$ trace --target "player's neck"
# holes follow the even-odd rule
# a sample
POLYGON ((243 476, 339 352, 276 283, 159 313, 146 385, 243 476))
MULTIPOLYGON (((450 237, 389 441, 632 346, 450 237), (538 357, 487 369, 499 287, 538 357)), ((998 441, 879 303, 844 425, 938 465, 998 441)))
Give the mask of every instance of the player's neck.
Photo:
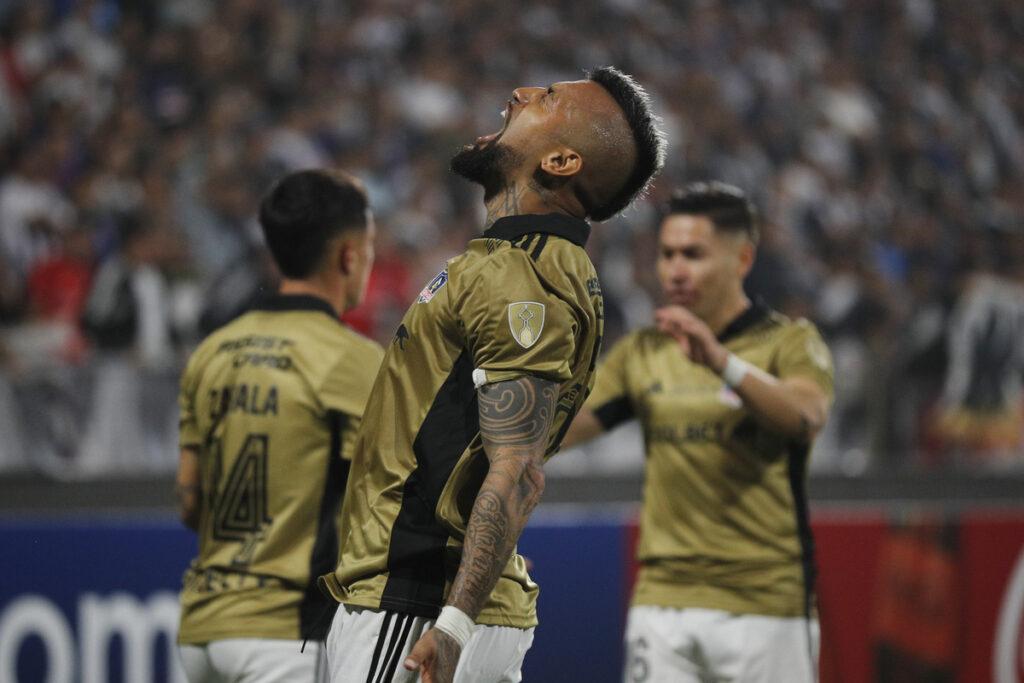
POLYGON ((485 202, 487 213, 484 229, 488 229, 500 218, 517 215, 560 213, 583 218, 585 212, 577 199, 569 193, 557 192, 544 187, 534 180, 519 179, 508 181, 501 190, 485 202))
POLYGON ((705 321, 716 336, 720 335, 728 326, 748 309, 752 304, 748 297, 742 291, 728 298, 726 305, 721 306, 716 312, 714 319, 705 321))
POLYGON ((302 295, 318 297, 330 303, 338 315, 344 313, 344 297, 343 292, 333 292, 329 285, 316 279, 298 279, 282 278, 278 291, 283 295, 302 295))

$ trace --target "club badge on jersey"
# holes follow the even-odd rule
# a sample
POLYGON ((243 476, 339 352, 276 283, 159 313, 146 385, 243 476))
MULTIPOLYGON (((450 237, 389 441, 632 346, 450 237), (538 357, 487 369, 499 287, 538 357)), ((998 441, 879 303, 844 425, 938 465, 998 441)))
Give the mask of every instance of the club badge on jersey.
POLYGON ((446 268, 434 277, 424 288, 417 299, 417 303, 428 303, 438 291, 447 283, 448 277, 448 272, 446 268))
POLYGON ((537 302, 525 301, 508 304, 508 317, 509 327, 513 337, 519 345, 525 348, 530 348, 537 342, 543 330, 545 318, 545 305, 537 302))

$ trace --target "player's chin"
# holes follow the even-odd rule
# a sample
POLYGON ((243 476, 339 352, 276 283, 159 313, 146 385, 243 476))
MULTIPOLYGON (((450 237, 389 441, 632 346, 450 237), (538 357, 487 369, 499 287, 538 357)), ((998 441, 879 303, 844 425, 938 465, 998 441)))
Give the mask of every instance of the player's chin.
POLYGON ((686 295, 678 294, 676 295, 670 295, 667 297, 669 305, 681 307, 691 311, 697 299, 691 295, 686 295))

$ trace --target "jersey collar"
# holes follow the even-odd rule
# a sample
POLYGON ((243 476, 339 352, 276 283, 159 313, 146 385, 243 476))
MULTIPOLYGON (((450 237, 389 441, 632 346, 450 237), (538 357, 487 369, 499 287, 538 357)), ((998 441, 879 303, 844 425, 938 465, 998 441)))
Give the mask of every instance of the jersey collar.
POLYGON ((510 240, 523 235, 534 233, 542 233, 551 234, 564 238, 581 247, 585 245, 591 230, 590 226, 586 221, 564 214, 551 213, 547 214, 526 214, 503 217, 495 222, 482 236, 486 238, 510 240))
POLYGON ((724 343, 748 330, 770 314, 770 310, 766 304, 758 298, 755 298, 751 305, 747 308, 727 325, 725 329, 718 336, 718 342, 724 343))
POLYGON ((295 294, 285 294, 275 293, 262 296, 253 306, 251 310, 274 312, 299 311, 319 311, 327 314, 333 318, 338 320, 338 314, 330 303, 324 299, 313 295, 295 294))

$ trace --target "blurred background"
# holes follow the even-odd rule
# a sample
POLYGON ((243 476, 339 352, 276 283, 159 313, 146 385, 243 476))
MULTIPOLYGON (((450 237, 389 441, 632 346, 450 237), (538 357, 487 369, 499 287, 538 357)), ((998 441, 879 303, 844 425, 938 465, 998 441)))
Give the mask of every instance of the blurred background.
MULTIPOLYGON (((719 179, 743 187, 764 213, 764 238, 747 288, 774 308, 815 321, 828 341, 836 362, 836 405, 812 458, 810 490, 824 562, 849 569, 850 539, 859 539, 857 576, 867 593, 837 589, 851 597, 857 651, 822 672, 830 680, 924 680, 922 670, 962 681, 1024 681, 1023 608, 1014 604, 1013 566, 1024 539, 1024 74, 1024 5, 1018 0, 521 0, 517 2, 384 0, 0 0, 0 510, 10 535, 23 520, 166 516, 177 457, 177 380, 184 361, 203 335, 235 316, 276 281, 255 222, 256 202, 274 178, 293 169, 334 164, 366 181, 381 233, 368 302, 347 319, 382 343, 388 341, 412 296, 480 229, 483 213, 479 190, 447 172, 447 160, 460 146, 501 126, 499 113, 514 87, 580 78, 585 68, 612 63, 635 77, 650 91, 671 143, 668 164, 645 201, 596 229, 587 247, 604 284, 608 348, 627 331, 649 323, 659 295, 654 275, 655 209, 674 188, 692 180, 719 179), (966 612, 975 581, 970 565, 998 569, 981 654, 964 654, 962 634, 980 629, 966 612), (915 621, 946 624, 930 646, 900 642, 915 621), (997 678, 994 649, 1002 637, 1011 645, 1008 678, 997 678), (977 517, 1006 560, 970 534, 977 517), (933 586, 908 603, 907 582, 933 586)), ((639 432, 628 427, 551 461, 547 513, 559 529, 565 506, 612 514, 615 538, 627 539, 644 466, 639 432)), ((10 660, 24 680, 46 639, 6 642, 0 617, 0 680, 10 660)), ((18 556, 9 544, 2 561, 16 574, 18 556)), ((20 595, 9 580, 0 609, 20 595)))

